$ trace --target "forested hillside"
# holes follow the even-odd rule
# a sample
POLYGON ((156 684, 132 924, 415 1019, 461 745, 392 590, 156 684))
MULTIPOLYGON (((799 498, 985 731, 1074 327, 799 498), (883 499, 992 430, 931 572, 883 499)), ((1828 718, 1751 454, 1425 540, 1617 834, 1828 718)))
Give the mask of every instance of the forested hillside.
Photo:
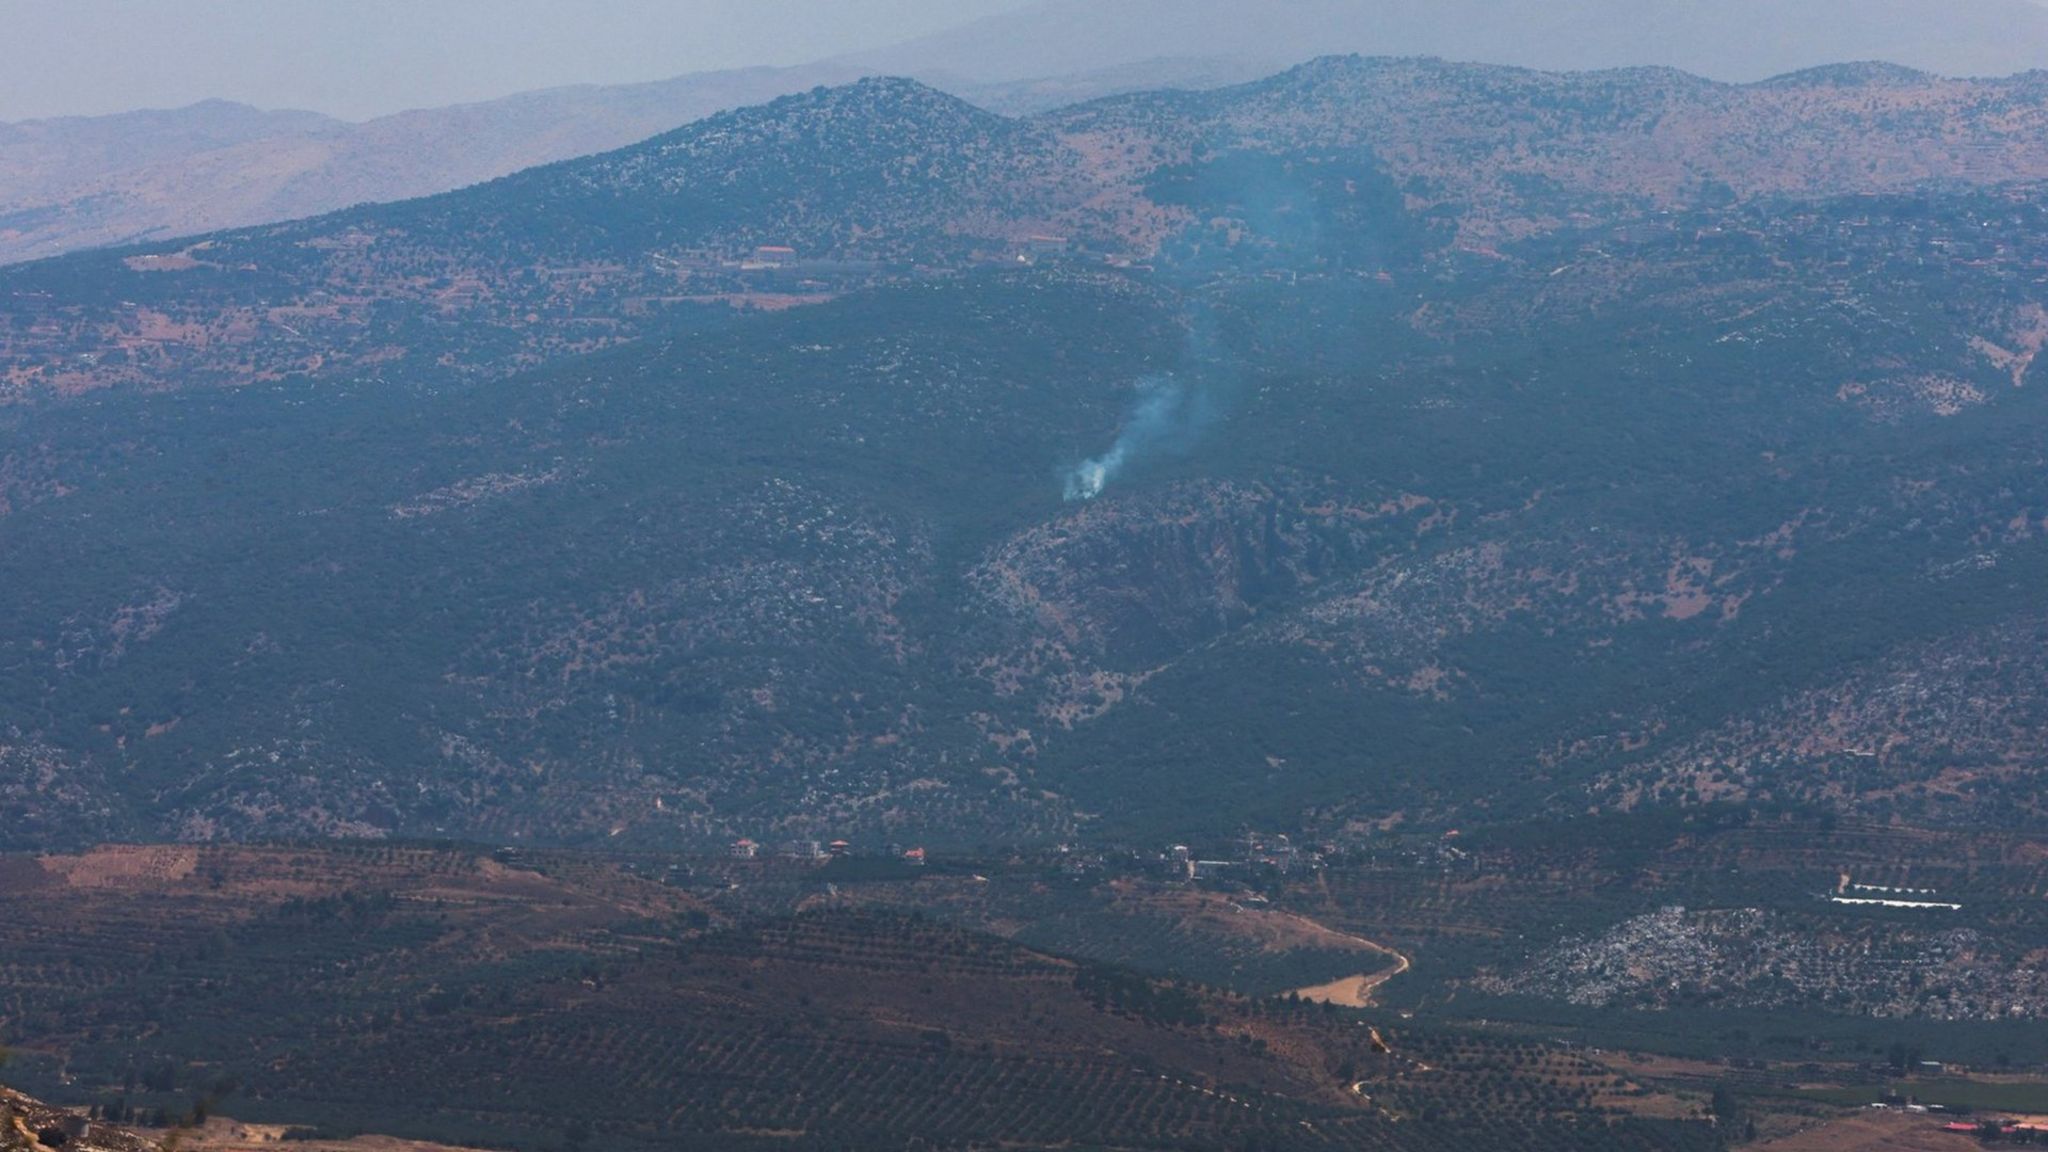
POLYGON ((1179 837, 1255 824, 1314 830, 1745 800, 1815 804, 1876 819, 2014 825, 2040 815, 2036 665, 2048 423, 2030 368, 2048 336, 2038 78, 1958 83, 1882 68, 1838 69, 1738 88, 1659 71, 1570 76, 1337 58, 1221 93, 1140 95, 1010 120, 901 80, 822 90, 444 197, 1 272, 0 793, 12 843, 422 834, 641 846, 706 845, 745 835, 971 843, 1179 837))

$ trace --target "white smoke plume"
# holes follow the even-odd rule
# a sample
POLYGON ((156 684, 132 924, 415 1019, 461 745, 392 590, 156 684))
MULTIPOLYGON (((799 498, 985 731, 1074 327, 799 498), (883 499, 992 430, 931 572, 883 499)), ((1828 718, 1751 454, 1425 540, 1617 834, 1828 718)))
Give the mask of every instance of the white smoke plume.
POLYGON ((1129 463, 1150 455, 1182 450, 1189 445, 1210 417, 1206 396, 1173 376, 1163 375, 1141 379, 1135 404, 1110 449, 1102 455, 1077 464, 1065 474, 1064 497, 1067 501, 1086 501, 1098 497, 1129 463))

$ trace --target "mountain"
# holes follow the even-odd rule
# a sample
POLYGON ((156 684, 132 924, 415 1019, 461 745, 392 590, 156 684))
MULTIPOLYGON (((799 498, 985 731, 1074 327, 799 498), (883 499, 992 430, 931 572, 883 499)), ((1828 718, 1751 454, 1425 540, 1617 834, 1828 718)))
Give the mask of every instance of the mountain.
POLYGON ((306 113, 271 113, 216 101, 176 110, 0 125, 0 260, 19 261, 71 250, 306 216, 362 203, 401 200, 473 184, 534 165, 616 148, 712 113, 827 83, 845 83, 861 74, 850 68, 822 65, 798 69, 754 69, 693 75, 659 83, 555 89, 476 104, 401 113, 357 124, 306 113))
POLYGON ((133 168, 279 137, 315 135, 343 128, 341 122, 314 113, 266 111, 218 99, 175 110, 147 111, 100 117, 78 117, 0 124, 0 156, 5 156, 9 199, 25 195, 47 195, 55 190, 96 180, 133 168))
POLYGON ((1139 92, 1167 90, 1201 91, 1250 82, 1280 71, 1295 61, 1216 57, 1154 57, 1076 72, 970 81, 944 70, 915 70, 902 73, 965 98, 984 108, 1007 115, 1022 116, 1107 97, 1139 92))
POLYGON ((655 83, 566 87, 469 105, 417 110, 356 124, 305 113, 260 111, 216 101, 185 109, 0 125, 0 265, 87 248, 201 233, 440 193, 537 165, 617 148, 717 112, 875 74, 911 76, 994 111, 1019 115, 1143 89, 1212 89, 1245 81, 1330 53, 1415 56, 1556 70, 1595 70, 1657 65, 1728 81, 1752 81, 1830 64, 1880 60, 1950 76, 2002 76, 2048 66, 2048 11, 2029 0, 1835 0, 1795 4, 1753 0, 1706 9, 1681 1, 1572 0, 1571 4, 1325 0, 1247 6, 1230 0, 1154 0, 1108 5, 1078 0, 1046 1, 889 49, 790 67, 700 73, 655 83))
POLYGON ((2041 75, 1973 82, 1860 63, 1731 85, 1661 68, 1569 73, 1340 56, 1218 91, 1143 91, 1011 118, 908 79, 865 79, 721 113, 642 142, 424 199, 0 268, 0 1011, 10 1082, 45 1099, 158 1123, 225 1106, 248 1123, 176 1132, 178 1147, 373 1152, 398 1140, 526 1149, 974 1147, 1721 1149, 1925 1144, 1951 1118, 1868 1105, 1911 1098, 2018 1139, 2048 1090, 2047 808, 2048 534, 2048 163, 2041 75))
POLYGON ((729 113, 619 151, 526 172, 459 193, 198 240, 27 264, 9 272, 9 383, 70 389, 97 385, 103 372, 138 384, 175 362, 180 381, 233 383, 402 360, 452 380, 609 345, 679 311, 784 305, 820 297, 917 260, 951 260, 1049 228, 1095 193, 1093 178, 1045 126, 1004 118, 910 81, 870 80, 729 113), (115 311, 93 319, 72 310, 81 300, 46 278, 100 277, 102 268, 129 282, 99 302, 115 311), (756 247, 794 247, 808 265, 746 268, 756 247), (78 323, 106 334, 110 344, 88 354, 78 323), (39 359, 51 337, 68 346, 59 363, 39 359))
POLYGON ((1584 75, 1338 57, 1217 93, 1143 93, 1012 120, 906 80, 869 80, 724 114, 635 146, 424 200, 0 272, 10 400, 0 411, 0 814, 22 846, 97 840, 436 835, 659 848, 759 836, 971 844, 1226 836, 1246 822, 1318 833, 1748 802, 1954 827, 2017 827, 2048 807, 2030 760, 2046 724, 2035 680, 2048 428, 2037 379, 2048 234, 2039 77, 1957 82, 1885 67, 1832 68, 1742 87, 1656 70, 1584 75))
POLYGON ((954 75, 990 81, 1078 72, 1163 57, 1216 58, 1287 64, 1334 53, 1429 57, 1553 70, 1595 70, 1655 65, 1675 68, 1726 81, 1751 81, 1828 64, 1878 60, 1952 76, 2003 76, 2048 66, 2048 11, 2028 0, 1734 0, 1708 6, 1681 0, 1302 0, 1252 5, 1230 0, 1145 0, 1107 5, 1081 0, 1043 0, 856 59, 871 69, 931 77, 954 75))
MULTIPOLYGON (((1139 93, 1017 119, 1003 118, 914 82, 876 79, 724 114, 613 153, 548 166, 452 195, 295 223, 41 263, 0 275, 0 397, 125 385, 156 388, 401 369, 415 382, 471 378, 629 339, 676 313, 815 301, 922 264, 1013 262, 1034 233, 1125 261, 1201 262, 1200 199, 1221 196, 1267 231, 1298 221, 1343 169, 1349 194, 1402 200, 1401 220, 1423 231, 1447 226, 1467 251, 1554 231, 1583 216, 1656 223, 1659 213, 1764 196, 1910 192, 1938 182, 1976 186, 2048 178, 2047 78, 1957 82, 1874 65, 1821 69, 1740 87, 1661 70, 1565 75, 1427 61, 1327 58, 1256 83, 1207 93, 1139 93), (752 261, 756 246, 795 247, 797 264, 752 261)), ((1312 258, 1313 228, 1284 237, 1296 257, 1312 258)))
MULTIPOLYGON (((526 93, 481 103, 411 111, 353 124, 310 113, 267 112, 218 100, 174 110, 0 124, 0 264, 113 245, 309 216, 360 204, 403 200, 468 186, 532 166, 614 149, 719 112, 826 85, 846 84, 870 72, 854 62, 828 61, 806 66, 699 73, 653 83, 579 86, 526 93)), ((954 77, 942 85, 992 110, 1028 112, 1117 93, 1162 87, 1210 87, 1249 80, 1268 71, 1234 61, 1150 61, 1080 74, 1005 79, 1001 84, 954 77)))

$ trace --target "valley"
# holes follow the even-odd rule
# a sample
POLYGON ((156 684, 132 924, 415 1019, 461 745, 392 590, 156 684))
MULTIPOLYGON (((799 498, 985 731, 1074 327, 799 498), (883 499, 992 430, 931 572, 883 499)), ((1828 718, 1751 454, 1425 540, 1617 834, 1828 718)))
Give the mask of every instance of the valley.
MULTIPOLYGON (((49 1099, 171 1125, 196 1107, 353 1150, 387 1146, 357 1134, 471 1146, 544 1137, 612 1146, 830 1146, 920 1136, 968 1142, 998 1131, 1022 1147, 1057 1146, 1079 1132, 1125 1131, 1113 1144, 1235 1148, 1257 1133, 1286 1147, 1437 1147, 1433 1133, 1505 1133, 1577 1147, 1714 1147, 1830 1130, 1891 1099, 1907 1135, 1999 1118, 2048 1088, 2036 1014, 2002 1002, 1985 1018, 1931 966, 1922 1001, 1870 1010, 1860 998, 1896 977, 1842 965, 1829 992, 1757 1002, 1735 985, 1675 985, 1673 998, 1599 1001, 1539 987, 1498 989, 1490 972, 1547 969, 1529 957, 1681 898, 1722 908, 1721 916, 1792 918, 1872 955, 1923 930, 1911 914, 1825 909, 1804 887, 1830 858, 1971 892, 1973 949, 2042 954, 2040 845, 2022 838, 1947 842, 1953 869, 1870 829, 1731 817, 1675 823, 1622 822, 1582 848, 1517 836, 1483 836, 1452 852, 1441 840, 1399 835, 1309 850, 1291 871, 1241 864, 1237 878, 1187 882, 1159 852, 932 855, 915 864, 868 849, 822 860, 618 855, 400 844, 129 847, 10 861, 0 880, 12 1078, 49 1099), (1351 1006, 1286 989, 1355 971, 1374 957, 1373 1005, 1351 1006), (401 1056, 423 1042, 444 1054, 426 1069, 401 1056)), ((1740 981, 1739 970, 1696 965, 1686 980, 1740 981)), ((193 1133, 195 1147, 231 1146, 231 1129, 193 1133)))
POLYGON ((911 80, 866 78, 717 113, 648 139, 430 197, 0 267, 0 1022, 10 1085, 175 1147, 622 1149, 1535 1149, 1916 1148, 2026 1141, 2048 1104, 2048 863, 2042 586, 2048 572, 2048 168, 2041 72, 1974 81, 1850 64, 1735 85, 1658 69, 1562 74, 1431 60, 1329 57, 1231 87, 1128 92, 1005 116, 911 80))

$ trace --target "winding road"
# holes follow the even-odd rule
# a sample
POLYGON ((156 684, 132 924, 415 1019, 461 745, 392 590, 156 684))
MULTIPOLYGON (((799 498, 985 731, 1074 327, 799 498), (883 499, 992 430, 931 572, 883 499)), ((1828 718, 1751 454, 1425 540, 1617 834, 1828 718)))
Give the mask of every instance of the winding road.
POLYGON ((1412 964, 1407 956, 1388 946, 1350 933, 1341 932, 1297 914, 1287 913, 1292 918, 1319 931, 1345 939, 1393 959, 1394 966, 1374 973, 1354 975, 1324 984, 1294 990, 1302 1000, 1358 1008, 1371 1007, 1375 991, 1388 981, 1410 970, 1412 964))

